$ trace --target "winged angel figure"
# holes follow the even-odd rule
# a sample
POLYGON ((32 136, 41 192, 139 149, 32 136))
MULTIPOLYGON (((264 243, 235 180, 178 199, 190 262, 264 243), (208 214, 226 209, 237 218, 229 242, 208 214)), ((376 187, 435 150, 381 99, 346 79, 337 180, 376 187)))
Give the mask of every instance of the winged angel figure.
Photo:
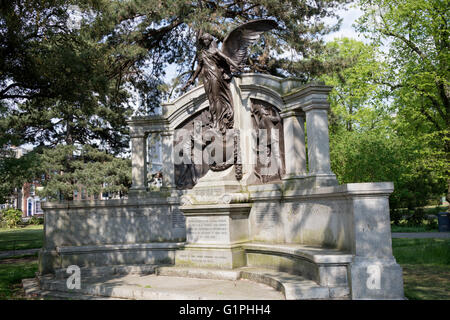
POLYGON ((197 68, 192 76, 183 88, 183 90, 194 83, 195 80, 201 72, 203 79, 205 91, 209 101, 209 108, 212 119, 213 128, 217 129, 223 134, 229 129, 233 128, 234 123, 233 119, 234 115, 232 96, 229 85, 233 76, 233 73, 242 71, 241 67, 248 55, 248 47, 257 41, 262 33, 278 27, 275 21, 267 19, 261 19, 245 23, 237 27, 228 34, 223 42, 222 48, 218 49, 217 42, 210 33, 205 33, 199 38, 200 54, 197 68))

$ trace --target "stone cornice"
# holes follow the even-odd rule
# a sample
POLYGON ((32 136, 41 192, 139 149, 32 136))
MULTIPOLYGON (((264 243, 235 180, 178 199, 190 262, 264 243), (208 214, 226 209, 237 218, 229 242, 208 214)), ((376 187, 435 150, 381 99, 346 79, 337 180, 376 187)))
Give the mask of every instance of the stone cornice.
POLYGON ((289 110, 288 111, 301 109, 304 111, 308 111, 312 109, 329 109, 328 95, 332 88, 332 87, 320 84, 310 83, 296 90, 294 90, 283 96, 283 100, 285 104, 285 110, 289 110))

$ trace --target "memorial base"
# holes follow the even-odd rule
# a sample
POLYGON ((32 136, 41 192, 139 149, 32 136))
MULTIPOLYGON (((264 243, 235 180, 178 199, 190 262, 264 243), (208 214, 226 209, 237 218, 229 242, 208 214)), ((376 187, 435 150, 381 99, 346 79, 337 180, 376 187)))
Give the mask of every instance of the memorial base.
POLYGON ((186 219, 186 245, 184 250, 177 252, 175 260, 176 265, 203 267, 216 267, 229 269, 241 267, 246 265, 244 250, 239 245, 249 240, 249 227, 248 218, 251 207, 251 203, 236 203, 234 204, 216 204, 212 205, 206 204, 190 205, 179 207, 186 219))
POLYGON ((241 246, 225 246, 203 245, 188 245, 182 250, 177 250, 175 258, 175 265, 179 266, 198 267, 207 268, 230 269, 238 268, 246 266, 246 259, 245 252, 241 246))

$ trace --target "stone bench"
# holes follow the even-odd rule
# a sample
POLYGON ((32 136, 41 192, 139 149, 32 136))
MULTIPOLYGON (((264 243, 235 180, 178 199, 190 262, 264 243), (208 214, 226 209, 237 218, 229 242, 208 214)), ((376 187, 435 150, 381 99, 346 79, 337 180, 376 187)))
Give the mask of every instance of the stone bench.
MULTIPOLYGON (((164 264, 173 264, 175 260, 175 251, 183 247, 184 243, 172 242, 174 243, 164 242, 159 243, 123 244, 89 245, 81 246, 64 246, 56 247, 56 250, 50 252, 52 256, 53 266, 54 270, 68 267, 70 265, 76 265, 80 267, 95 267, 117 265, 164 264)), ((41 264, 43 259, 41 256, 41 264)), ((41 250, 40 255, 43 255, 41 250)), ((46 255, 50 254, 45 252, 46 255)))
POLYGON ((335 286, 348 286, 348 268, 353 259, 353 255, 333 249, 327 249, 309 246, 305 246, 293 244, 277 244, 255 243, 248 243, 243 245, 245 251, 248 267, 262 268, 289 273, 290 274, 299 275, 305 278, 313 281, 322 286, 334 287, 335 286))

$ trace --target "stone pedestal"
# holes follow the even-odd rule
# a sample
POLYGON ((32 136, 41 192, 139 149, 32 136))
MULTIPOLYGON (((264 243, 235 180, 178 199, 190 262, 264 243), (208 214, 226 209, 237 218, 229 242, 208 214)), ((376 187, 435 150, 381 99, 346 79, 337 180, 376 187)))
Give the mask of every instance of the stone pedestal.
POLYGON ((178 251, 176 255, 176 264, 201 267, 216 267, 230 269, 245 266, 245 254, 240 244, 249 240, 249 215, 252 204, 248 202, 248 196, 241 192, 241 184, 236 180, 234 166, 222 172, 210 171, 200 179, 195 187, 181 198, 181 209, 186 219, 186 243, 184 251, 178 251))
POLYGON ((250 203, 235 203, 233 204, 213 204, 215 205, 202 204, 182 206, 180 209, 184 214, 186 218, 186 245, 184 251, 178 251, 176 255, 176 264, 201 267, 216 267, 229 269, 246 266, 244 251, 239 245, 249 240, 249 229, 248 218, 251 207, 250 203))
POLYGON ((389 196, 394 190, 393 183, 363 183, 359 184, 347 184, 351 202, 351 209, 353 213, 352 230, 348 230, 353 234, 352 244, 354 255, 350 270, 352 299, 403 299, 404 295, 403 288, 402 271, 401 267, 396 261, 392 253, 391 227, 389 213, 389 196))

